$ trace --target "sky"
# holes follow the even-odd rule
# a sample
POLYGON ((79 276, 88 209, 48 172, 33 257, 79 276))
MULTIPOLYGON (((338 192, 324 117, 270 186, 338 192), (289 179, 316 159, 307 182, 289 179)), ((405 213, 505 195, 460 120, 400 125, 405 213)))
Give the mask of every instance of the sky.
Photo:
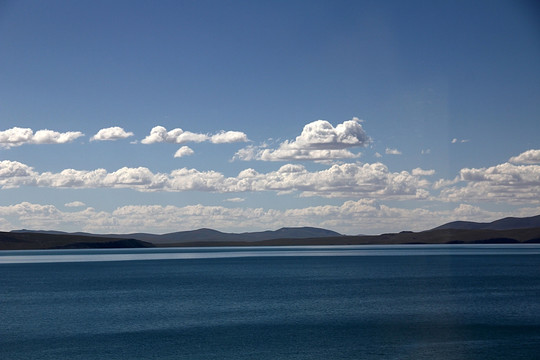
POLYGON ((490 221, 509 216, 540 215, 540 6, 535 1, 408 1, 276 0, 272 1, 202 0, 198 1, 0 0, 0 231, 19 229, 78 231, 98 233, 169 232, 209 228, 227 232, 274 230, 283 227, 316 226, 351 235, 424 230, 455 220, 490 221))

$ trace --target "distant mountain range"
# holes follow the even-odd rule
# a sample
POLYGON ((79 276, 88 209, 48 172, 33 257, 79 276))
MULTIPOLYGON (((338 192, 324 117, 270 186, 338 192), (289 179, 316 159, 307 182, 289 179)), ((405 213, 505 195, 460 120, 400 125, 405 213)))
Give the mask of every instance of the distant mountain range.
POLYGON ((512 217, 508 217, 488 223, 484 223, 463 221, 456 221, 445 224, 435 228, 432 230, 445 229, 486 230, 499 230, 520 229, 540 227, 540 215, 521 218, 512 217))
POLYGON ((506 218, 488 223, 482 223, 459 221, 447 223, 433 229, 420 232, 402 231, 404 232, 369 236, 365 235, 347 236, 325 229, 310 227, 289 227, 271 231, 236 233, 226 233, 210 229, 175 232, 161 235, 142 233, 100 235, 80 232, 74 233, 51 231, 20 230, 9 232, 0 232, 0 250, 31 249, 92 248, 114 248, 192 246, 246 246, 307 245, 341 245, 426 244, 497 243, 540 243, 540 215, 526 218, 506 218))
POLYGON ((170 244, 179 244, 189 242, 228 242, 232 241, 247 242, 253 242, 277 239, 294 239, 343 236, 335 231, 311 227, 285 227, 274 231, 270 231, 237 233, 226 233, 211 229, 205 228, 189 231, 176 232, 158 235, 159 234, 140 233, 118 234, 95 234, 80 232, 72 233, 68 233, 56 231, 48 231, 18 230, 10 232, 12 233, 34 233, 60 235, 85 236, 98 237, 128 239, 133 239, 152 243, 157 245, 170 244))
POLYGON ((0 250, 22 250, 45 249, 66 249, 89 248, 131 248, 154 247, 154 244, 134 239, 123 239, 86 235, 77 235, 54 231, 48 232, 30 231, 20 230, 22 231, 4 232, 0 232, 0 250))

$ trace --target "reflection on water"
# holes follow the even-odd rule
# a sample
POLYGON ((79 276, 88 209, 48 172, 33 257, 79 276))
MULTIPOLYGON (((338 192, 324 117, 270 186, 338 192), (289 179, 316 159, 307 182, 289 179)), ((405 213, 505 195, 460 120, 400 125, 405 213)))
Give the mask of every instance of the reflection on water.
POLYGON ((92 262, 103 261, 167 260, 182 259, 196 259, 260 257, 335 256, 416 256, 439 255, 501 255, 540 254, 540 245, 536 244, 484 244, 480 245, 390 245, 328 246, 289 246, 267 247, 221 247, 187 248, 121 249, 63 250, 40 250, 0 251, 0 264, 22 263, 92 262))
POLYGON ((479 359, 537 359, 540 352, 540 249, 538 245, 361 246, 139 249, 25 251, 0 252, 0 359, 87 360, 116 359, 264 360, 286 359, 293 360, 479 359))

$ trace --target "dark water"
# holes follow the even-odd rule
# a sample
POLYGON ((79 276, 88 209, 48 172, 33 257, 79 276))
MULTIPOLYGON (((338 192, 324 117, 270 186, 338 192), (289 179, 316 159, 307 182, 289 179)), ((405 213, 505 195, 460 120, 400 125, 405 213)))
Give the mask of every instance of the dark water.
POLYGON ((0 359, 537 359, 540 352, 540 246, 501 246, 331 247, 324 248, 194 249, 27 252, 0 252, 0 359))

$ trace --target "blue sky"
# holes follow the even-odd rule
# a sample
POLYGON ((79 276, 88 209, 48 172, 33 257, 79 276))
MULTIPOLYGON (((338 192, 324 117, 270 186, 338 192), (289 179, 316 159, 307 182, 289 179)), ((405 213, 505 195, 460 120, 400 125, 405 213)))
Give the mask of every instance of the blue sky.
POLYGON ((161 233, 206 227, 235 232, 275 229, 285 226, 318 226, 349 234, 427 229, 452 220, 490 221, 504 216, 528 216, 540 214, 540 9, 531 1, 8 1, 0 1, 0 231, 24 228, 106 233, 145 232, 161 233))

